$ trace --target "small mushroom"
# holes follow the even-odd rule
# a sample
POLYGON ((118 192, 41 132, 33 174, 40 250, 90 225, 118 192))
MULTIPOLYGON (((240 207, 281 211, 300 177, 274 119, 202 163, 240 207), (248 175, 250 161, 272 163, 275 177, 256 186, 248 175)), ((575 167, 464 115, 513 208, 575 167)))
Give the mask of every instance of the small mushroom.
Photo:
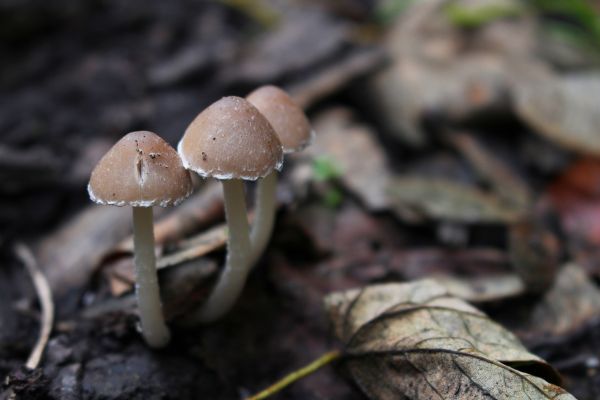
POLYGON ((190 319, 195 322, 210 322, 219 318, 230 309, 241 292, 250 269, 249 258, 251 250, 244 192, 243 180, 255 180, 270 174, 274 169, 279 170, 283 162, 282 146, 275 132, 267 120, 257 109, 244 99, 237 97, 226 97, 214 103, 197 116, 187 129, 178 146, 178 151, 185 167, 194 171, 204 177, 211 177, 221 180, 223 187, 225 208, 228 227, 228 241, 226 263, 217 283, 206 302, 190 319))
POLYGON ((158 348, 165 346, 170 341, 170 334, 162 313, 154 249, 153 216, 152 207, 156 205, 164 207, 177 205, 192 193, 192 186, 190 174, 183 166, 177 152, 161 138, 152 132, 140 131, 127 134, 106 153, 93 170, 88 187, 88 192, 92 201, 102 205, 131 206, 133 211, 134 251, 135 255, 136 291, 142 333, 149 346, 158 348))
MULTIPOLYGON (((282 143, 284 153, 290 153, 300 151, 309 145, 314 137, 314 133, 304 112, 291 98, 286 92, 279 88, 271 85, 259 87, 245 98, 265 116, 274 129, 282 143)), ((277 175, 274 171, 258 182, 255 203, 255 217, 251 232, 251 243, 252 249, 249 264, 254 265, 263 253, 270 239, 273 230, 276 207, 276 197, 277 175)))

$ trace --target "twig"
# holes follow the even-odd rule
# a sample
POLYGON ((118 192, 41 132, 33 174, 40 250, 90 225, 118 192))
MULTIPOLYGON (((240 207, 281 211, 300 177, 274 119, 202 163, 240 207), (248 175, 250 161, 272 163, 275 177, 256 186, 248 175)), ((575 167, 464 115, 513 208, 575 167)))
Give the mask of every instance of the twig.
POLYGON ((221 224, 192 238, 186 240, 183 244, 184 249, 175 253, 162 257, 157 260, 157 268, 161 269, 180 264, 184 262, 196 259, 222 247, 225 245, 227 239, 226 226, 225 224, 221 224))
POLYGON ((38 366, 50 335, 54 318, 54 304, 52 299, 52 295, 50 287, 46 278, 39 268, 35 258, 30 249, 22 243, 17 243, 14 248, 15 253, 27 270, 31 278, 39 300, 42 314, 40 334, 36 343, 30 355, 25 364, 25 367, 32 370, 38 366))
POLYGON ((366 49, 364 50, 359 50, 349 55, 344 59, 331 65, 327 65, 307 79, 295 85, 286 88, 291 93, 294 100, 299 106, 305 109, 329 95, 336 92, 352 79, 366 74, 385 62, 385 53, 379 49, 366 49))
POLYGON ((289 374, 274 384, 255 395, 247 398, 244 400, 262 400, 280 391, 286 387, 302 378, 307 376, 315 372, 322 367, 338 359, 342 355, 340 351, 335 350, 324 354, 316 360, 304 367, 289 374))
MULTIPOLYGON (((200 228, 218 220, 223 216, 223 203, 220 185, 211 182, 204 185, 202 189, 192 196, 185 202, 156 223, 154 227, 155 245, 160 246, 167 242, 173 242, 200 228)), ((116 251, 133 252, 133 237, 129 236, 116 246, 116 251)))

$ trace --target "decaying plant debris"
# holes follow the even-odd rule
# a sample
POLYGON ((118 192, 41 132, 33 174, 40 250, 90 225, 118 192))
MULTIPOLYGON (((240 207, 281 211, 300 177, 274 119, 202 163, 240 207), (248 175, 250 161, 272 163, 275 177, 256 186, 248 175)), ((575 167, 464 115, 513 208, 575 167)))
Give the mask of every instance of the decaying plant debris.
MULTIPOLYGON (((0 374, 0 399, 245 399, 325 354, 324 367, 272 395, 274 399, 502 399, 600 399, 599 179, 600 9, 584 0, 570 2, 502 0, 347 0, 335 2, 253 0, 205 2, 61 1, 0 2, 0 111, 0 374), (126 132, 144 129, 158 132, 173 146, 197 113, 223 96, 244 96, 264 83, 282 86, 306 112, 318 136, 304 152, 287 156, 277 191, 277 217, 272 240, 231 312, 213 324, 191 328, 186 318, 206 300, 222 266, 227 238, 222 197, 217 183, 194 179, 195 193, 177 208, 155 212, 156 255, 164 314, 172 334, 171 345, 159 351, 148 348, 137 330, 130 211, 117 207, 90 206, 85 190, 94 163, 126 132)), ((255 186, 247 185, 249 201, 255 186)))

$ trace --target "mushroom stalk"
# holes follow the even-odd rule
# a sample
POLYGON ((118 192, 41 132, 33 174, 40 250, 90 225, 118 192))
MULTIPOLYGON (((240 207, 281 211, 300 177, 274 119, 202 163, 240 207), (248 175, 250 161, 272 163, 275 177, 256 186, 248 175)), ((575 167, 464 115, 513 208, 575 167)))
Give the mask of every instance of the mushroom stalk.
POLYGON ((243 181, 238 179, 222 180, 225 207, 228 229, 228 237, 226 263, 217 283, 213 289, 208 299, 192 318, 192 320, 205 323, 215 321, 230 310, 239 296, 243 288, 250 269, 249 259, 251 248, 249 236, 249 226, 247 218, 243 181))
POLYGON ((276 197, 277 173, 274 171, 258 182, 257 189, 255 207, 255 216, 250 235, 251 251, 249 264, 252 268, 263 253, 271 237, 274 225, 276 206, 276 197))
POLYGON ((157 348, 165 346, 170 341, 170 332, 165 323, 162 311, 154 249, 153 216, 152 207, 132 207, 133 211, 134 244, 135 254, 136 292, 142 334, 149 346, 157 348))

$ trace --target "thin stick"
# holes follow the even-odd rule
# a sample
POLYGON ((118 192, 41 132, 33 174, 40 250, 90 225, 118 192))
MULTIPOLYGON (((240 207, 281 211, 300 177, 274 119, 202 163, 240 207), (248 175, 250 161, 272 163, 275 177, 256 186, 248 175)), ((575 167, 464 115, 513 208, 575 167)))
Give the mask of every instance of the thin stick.
POLYGON ((338 359, 342 355, 340 351, 335 350, 324 354, 316 360, 304 367, 289 374, 274 384, 255 395, 245 399, 246 400, 262 400, 280 391, 291 384, 315 372, 322 367, 338 359))
POLYGON ((14 248, 15 252, 27 270, 31 278, 38 297, 42 313, 40 334, 36 343, 28 359, 25 364, 25 368, 34 370, 39 364, 50 335, 54 318, 54 304, 50 287, 46 278, 39 268, 36 259, 28 247, 21 243, 17 243, 14 248))
POLYGON ((162 269, 180 264, 184 262, 194 260, 222 247, 227 243, 227 228, 225 224, 221 224, 185 241, 182 245, 183 249, 171 254, 162 257, 157 260, 157 269, 162 269))

